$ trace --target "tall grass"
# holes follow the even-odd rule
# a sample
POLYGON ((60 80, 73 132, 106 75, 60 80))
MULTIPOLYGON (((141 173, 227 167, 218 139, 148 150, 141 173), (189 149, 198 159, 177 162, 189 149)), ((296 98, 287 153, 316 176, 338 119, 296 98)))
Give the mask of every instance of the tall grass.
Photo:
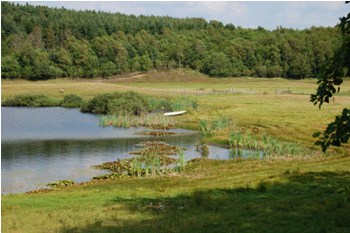
MULTIPOLYGON (((231 148, 236 148, 240 149, 241 148, 255 150, 259 151, 263 151, 264 156, 275 156, 302 155, 308 152, 305 147, 295 143, 283 141, 266 135, 263 136, 261 140, 249 134, 245 135, 239 132, 230 132, 229 143, 231 148)), ((240 152, 239 150, 237 153, 238 157, 240 152)), ((233 154, 236 152, 232 152, 233 154)))
POLYGON ((100 125, 103 126, 111 126, 128 128, 129 127, 147 127, 159 129, 166 129, 175 128, 176 124, 176 120, 173 118, 164 116, 164 114, 160 114, 150 113, 148 114, 143 114, 139 116, 132 115, 128 114, 114 115, 100 115, 99 117, 100 125))
POLYGON ((129 175, 139 177, 145 176, 146 177, 160 175, 165 174, 166 170, 162 165, 161 159, 159 155, 155 154, 154 155, 147 157, 136 157, 131 160, 129 171, 129 175))
POLYGON ((213 130, 211 126, 209 121, 205 119, 201 119, 199 122, 199 125, 200 131, 203 136, 210 137, 213 135, 213 130))
POLYGON ((142 148, 139 150, 130 152, 130 154, 135 155, 135 157, 116 161, 112 162, 107 162, 96 166, 96 168, 108 170, 112 172, 112 174, 104 175, 99 177, 95 177, 95 179, 114 179, 120 177, 128 176, 141 177, 147 177, 152 176, 163 175, 169 172, 184 171, 186 164, 185 156, 183 151, 184 149, 173 146, 161 141, 149 141, 138 145, 142 148), (180 159, 175 159, 168 156, 175 155, 178 154, 180 159))
POLYGON ((188 111, 197 110, 198 106, 198 103, 196 99, 189 97, 175 97, 177 98, 171 97, 173 98, 167 97, 168 98, 160 97, 156 98, 152 97, 147 97, 147 100, 150 107, 151 111, 175 111, 184 110, 188 111))
POLYGON ((177 160, 176 169, 176 170, 181 171, 185 171, 185 167, 187 162, 186 163, 184 151, 182 148, 179 148, 178 151, 179 159, 177 160))
POLYGON ((223 129, 228 128, 232 125, 232 119, 228 117, 221 116, 217 118, 211 121, 210 121, 206 119, 200 119, 199 122, 199 128, 203 136, 210 137, 215 133, 215 131, 223 129))

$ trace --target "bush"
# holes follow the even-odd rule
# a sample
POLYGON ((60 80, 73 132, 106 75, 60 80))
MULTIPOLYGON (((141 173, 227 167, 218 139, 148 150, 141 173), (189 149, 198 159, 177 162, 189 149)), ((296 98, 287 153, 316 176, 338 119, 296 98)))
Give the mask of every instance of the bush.
POLYGON ((119 114, 121 113, 126 114, 130 114, 139 115, 143 112, 147 112, 151 110, 148 103, 145 97, 135 92, 129 91, 131 92, 121 93, 114 93, 114 94, 113 98, 109 101, 107 114, 119 114))
POLYGON ((57 102, 45 95, 41 94, 22 94, 20 95, 16 95, 12 97, 7 98, 6 100, 2 102, 2 106, 14 106, 33 107, 44 107, 57 106, 58 104, 57 102))
POLYGON ((99 114, 107 114, 108 110, 108 105, 109 101, 113 98, 113 94, 107 93, 109 94, 100 94, 94 97, 86 104, 81 107, 81 111, 84 112, 89 112, 99 114))
POLYGON ((69 94, 65 96, 64 97, 64 98, 60 105, 63 107, 70 108, 76 108, 81 107, 83 103, 83 99, 79 96, 74 94, 69 94))
POLYGON ((150 111, 150 107, 146 98, 146 97, 139 94, 135 92, 129 91, 131 92, 121 93, 117 92, 109 94, 101 94, 96 96, 87 103, 86 105, 82 106, 81 111, 85 112, 89 112, 99 114, 106 114, 113 115, 128 114, 139 115, 143 112, 150 111))

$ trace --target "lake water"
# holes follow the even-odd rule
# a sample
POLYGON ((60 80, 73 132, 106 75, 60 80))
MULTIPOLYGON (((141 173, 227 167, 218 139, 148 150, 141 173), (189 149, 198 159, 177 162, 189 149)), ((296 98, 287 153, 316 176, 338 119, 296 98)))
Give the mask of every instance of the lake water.
MULTIPOLYGON (((31 108, 1 107, 1 194, 20 193, 35 189, 46 187, 47 183, 68 179, 78 182, 88 181, 95 176, 108 173, 91 167, 104 162, 130 157, 129 152, 137 149, 136 144, 150 140, 161 140, 173 145, 184 147, 186 159, 198 158, 202 156, 196 150, 195 144, 200 143, 200 135, 195 131, 180 129, 168 130, 179 134, 162 137, 153 137, 140 135, 141 132, 152 130, 143 128, 128 128, 100 127, 98 116, 93 114, 82 113, 77 109, 69 109, 56 107, 48 108, 31 108)), ((209 146, 209 158, 216 159, 229 159, 237 155, 224 148, 209 146)))

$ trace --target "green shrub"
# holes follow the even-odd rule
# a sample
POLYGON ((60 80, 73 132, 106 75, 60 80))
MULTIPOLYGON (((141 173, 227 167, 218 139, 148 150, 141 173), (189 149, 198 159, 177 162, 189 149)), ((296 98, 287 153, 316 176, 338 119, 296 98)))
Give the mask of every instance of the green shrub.
POLYGON ((45 95, 41 94, 20 94, 22 95, 17 95, 8 98, 2 102, 2 106, 12 106, 31 107, 45 107, 56 106, 58 105, 57 101, 54 100, 45 95))
POLYGON ((135 92, 130 91, 130 92, 121 93, 119 92, 98 95, 93 98, 86 104, 81 107, 81 112, 89 112, 99 114, 106 114, 115 115, 126 114, 139 115, 143 112, 147 112, 150 111, 150 107, 146 97, 135 92))
POLYGON ((108 93, 106 94, 100 94, 94 97, 87 103, 82 106, 81 109, 82 112, 89 112, 99 114, 107 114, 108 110, 108 105, 109 101, 113 98, 113 94, 108 93))
POLYGON ((64 98, 62 102, 61 101, 61 106, 63 107, 70 108, 81 107, 82 103, 83 105, 83 100, 80 96, 73 94, 69 94, 65 96, 64 97, 64 98))
POLYGON ((143 112, 147 112, 151 110, 145 96, 139 94, 135 92, 129 91, 131 92, 121 93, 114 93, 113 98, 109 101, 107 114, 121 114, 119 113, 128 114, 139 115, 143 112))

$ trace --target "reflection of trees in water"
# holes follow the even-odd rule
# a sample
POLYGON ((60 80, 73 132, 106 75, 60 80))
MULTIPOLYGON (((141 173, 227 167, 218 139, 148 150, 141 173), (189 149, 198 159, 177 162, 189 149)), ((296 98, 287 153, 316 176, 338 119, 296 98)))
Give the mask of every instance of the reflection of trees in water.
POLYGON ((2 143, 1 156, 2 154, 2 191, 13 193, 18 192, 24 192, 32 189, 36 189, 38 184, 41 185, 63 179, 72 179, 76 181, 88 180, 94 176, 101 175, 105 171, 90 171, 91 166, 110 161, 115 161, 118 157, 122 159, 129 156, 129 152, 137 149, 135 145, 148 140, 162 140, 174 145, 185 146, 194 145, 199 136, 192 135, 180 135, 178 136, 156 137, 130 138, 124 139, 80 140, 64 140, 26 141, 6 143, 2 143))
POLYGON ((96 156, 110 154, 116 155, 126 153, 135 149, 135 145, 143 141, 150 140, 163 140, 170 144, 179 145, 184 145, 193 144, 198 138, 198 136, 190 135, 182 135, 180 136, 173 136, 154 138, 156 137, 144 138, 110 139, 96 140, 59 140, 37 141, 29 141, 14 143, 3 143, 1 151, 3 160, 10 160, 14 158, 18 158, 24 156, 27 158, 32 157, 40 157, 63 156, 84 156, 84 154, 90 154, 94 153, 96 156))

